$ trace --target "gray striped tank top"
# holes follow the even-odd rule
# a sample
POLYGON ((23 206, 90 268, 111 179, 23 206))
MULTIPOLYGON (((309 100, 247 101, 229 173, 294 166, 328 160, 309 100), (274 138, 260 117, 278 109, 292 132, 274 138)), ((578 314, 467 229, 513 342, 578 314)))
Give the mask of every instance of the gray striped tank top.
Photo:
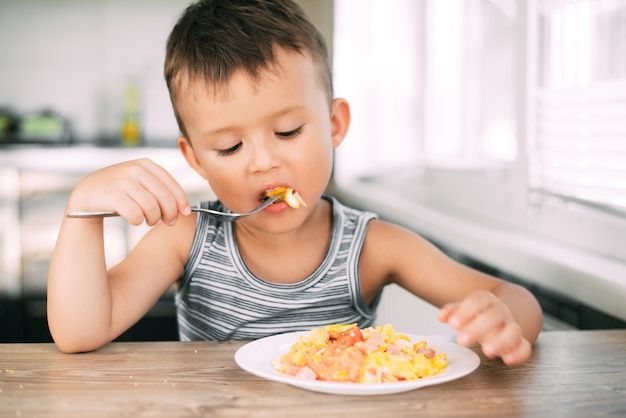
MULTIPOLYGON (((198 214, 198 223, 185 274, 176 294, 177 315, 180 339, 184 341, 201 340, 256 339, 271 335, 294 331, 300 331, 335 323, 357 323, 361 328, 373 325, 380 296, 369 306, 362 300, 358 270, 359 259, 369 220, 376 218, 375 214, 346 207, 333 198, 324 196, 331 202, 333 209, 333 231, 327 255, 312 275, 299 282, 291 284, 280 284, 268 282, 252 274, 245 265, 238 251, 231 223, 217 222, 214 217, 198 214)), ((220 210, 226 210, 220 202, 202 202, 202 207, 220 210)))

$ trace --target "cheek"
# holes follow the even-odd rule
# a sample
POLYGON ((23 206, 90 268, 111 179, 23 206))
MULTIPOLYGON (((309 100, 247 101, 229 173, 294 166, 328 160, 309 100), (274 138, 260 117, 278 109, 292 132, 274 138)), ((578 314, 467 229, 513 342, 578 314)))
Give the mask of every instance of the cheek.
POLYGON ((207 180, 213 192, 221 198, 235 193, 242 188, 237 186, 241 184, 240 171, 236 171, 234 164, 229 164, 224 161, 210 159, 206 159, 202 162, 205 169, 206 180, 207 180))
POLYGON ((329 140, 327 141, 323 141, 315 140, 313 144, 302 151, 299 156, 298 160, 298 164, 302 171, 300 172, 314 174, 309 176, 311 181, 315 181, 326 182, 329 178, 333 162, 333 150, 329 140))
POLYGON ((333 149, 332 140, 330 135, 321 135, 322 140, 315 141, 315 149, 314 151, 317 158, 321 163, 323 162, 327 166, 332 166, 333 156, 333 149))

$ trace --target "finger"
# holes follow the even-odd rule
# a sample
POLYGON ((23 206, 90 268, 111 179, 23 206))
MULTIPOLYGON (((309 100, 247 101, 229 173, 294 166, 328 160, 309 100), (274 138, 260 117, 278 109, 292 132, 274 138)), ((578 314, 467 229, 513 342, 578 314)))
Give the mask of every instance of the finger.
POLYGON ((160 166, 150 162, 147 167, 162 183, 173 197, 175 202, 177 211, 183 215, 187 215, 191 213, 191 209, 185 192, 175 178, 168 172, 160 166))
POLYGON ((126 198, 122 205, 117 211, 133 225, 140 225, 145 219, 146 225, 153 226, 161 220, 161 211, 160 206, 152 192, 148 190, 140 184, 134 184, 126 188, 126 198))
POLYGON ((115 205, 117 212, 134 225, 139 225, 145 220, 147 224, 151 226, 157 223, 161 218, 161 209, 154 192, 149 184, 154 182, 149 179, 153 176, 141 168, 132 168, 129 173, 124 174, 124 178, 116 182, 114 186, 116 190, 115 205))
POLYGON ((502 311, 500 304, 496 303, 497 298, 489 292, 477 292, 470 295, 455 307, 455 308, 450 314, 447 323, 459 332, 456 339, 458 343, 465 346, 469 346, 486 338, 490 333, 497 332, 498 329, 504 326, 508 313, 502 311))
POLYGON ((470 295, 456 306, 449 316, 448 323, 457 330, 463 327, 475 318, 480 313, 488 309, 494 304, 493 299, 495 296, 488 292, 477 292, 470 295))
POLYGON ((452 314, 459 304, 457 303, 449 303, 441 307, 438 313, 438 320, 441 322, 447 323, 451 314, 452 314))
POLYGON ((470 321, 465 323, 463 326, 458 328, 459 333, 457 337, 458 342, 463 345, 468 346, 476 342, 483 343, 499 333, 505 325, 505 322, 501 316, 497 316, 491 311, 484 311, 479 313, 470 321))
POLYGON ((143 210, 146 216, 146 220, 149 225, 153 225, 160 220, 169 225, 175 224, 179 212, 183 214, 190 214, 190 210, 188 201, 183 189, 173 177, 164 169, 160 166, 147 159, 134 161, 134 165, 137 172, 136 177, 141 187, 146 190, 154 200, 143 194, 143 190, 133 189, 133 198, 143 210), (158 210, 154 204, 158 205, 158 210))
POLYGON ((148 193, 149 197, 142 195, 145 210, 150 210, 146 212, 152 222, 157 222, 161 220, 168 225, 174 225, 178 216, 178 206, 174 194, 161 179, 154 176, 148 176, 141 179, 141 185, 148 193))
POLYGON ((501 357, 506 364, 516 364, 527 359, 531 352, 531 347, 529 342, 522 336, 520 326, 514 322, 510 322, 498 332, 493 334, 481 341, 483 352, 489 357, 501 357))
POLYGON ((502 359, 507 365, 511 366, 519 364, 527 360, 530 356, 532 352, 532 347, 528 340, 522 338, 521 343, 514 349, 508 352, 503 354, 502 359))

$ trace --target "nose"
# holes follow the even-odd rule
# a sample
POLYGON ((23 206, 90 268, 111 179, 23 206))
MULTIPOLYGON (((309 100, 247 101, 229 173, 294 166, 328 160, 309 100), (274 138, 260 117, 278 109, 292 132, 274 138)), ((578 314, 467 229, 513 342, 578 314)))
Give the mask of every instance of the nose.
POLYGON ((250 161, 249 163, 250 171, 254 173, 270 171, 279 165, 279 159, 277 150, 271 138, 260 137, 250 142, 250 148, 249 146, 250 154, 250 161))

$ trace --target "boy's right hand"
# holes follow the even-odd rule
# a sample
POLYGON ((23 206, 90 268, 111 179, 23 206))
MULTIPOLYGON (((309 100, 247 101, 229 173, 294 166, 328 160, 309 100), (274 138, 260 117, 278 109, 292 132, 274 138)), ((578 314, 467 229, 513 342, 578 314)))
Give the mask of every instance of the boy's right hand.
POLYGON ((116 211, 130 223, 134 225, 139 225, 145 220, 147 225, 152 226, 162 221, 167 225, 175 225, 179 214, 189 215, 191 211, 189 203, 184 191, 178 183, 165 169, 148 159, 139 159, 113 165, 97 171, 83 178, 74 189, 69 200, 68 211, 116 211))

